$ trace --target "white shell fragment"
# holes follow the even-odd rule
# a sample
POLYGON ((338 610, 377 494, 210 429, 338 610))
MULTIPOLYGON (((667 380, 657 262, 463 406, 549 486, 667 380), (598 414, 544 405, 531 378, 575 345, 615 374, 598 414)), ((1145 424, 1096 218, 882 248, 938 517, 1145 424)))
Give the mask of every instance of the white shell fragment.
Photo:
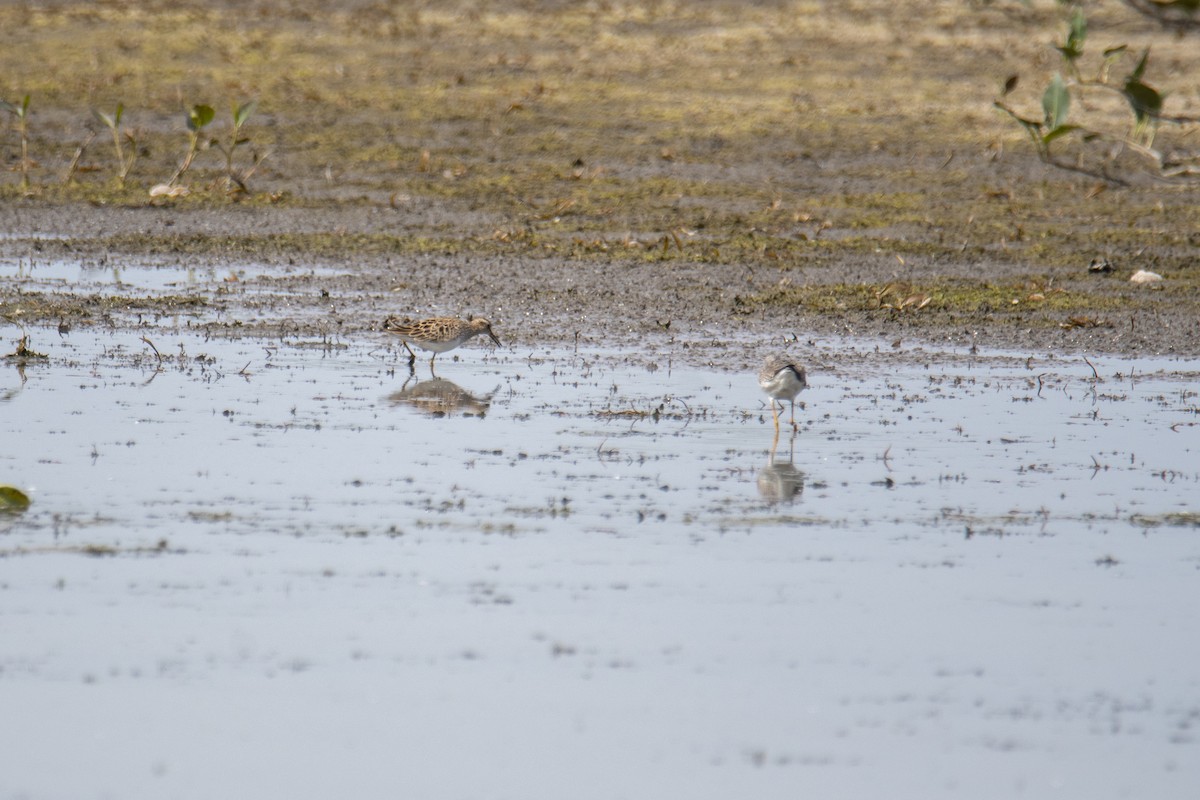
POLYGON ((1160 274, 1144 270, 1139 270, 1131 276, 1130 281, 1132 283, 1139 284, 1154 283, 1164 280, 1160 274))
POLYGON ((183 186, 164 184, 157 184, 149 190, 150 197, 168 197, 172 198, 184 196, 188 194, 187 188, 183 186))

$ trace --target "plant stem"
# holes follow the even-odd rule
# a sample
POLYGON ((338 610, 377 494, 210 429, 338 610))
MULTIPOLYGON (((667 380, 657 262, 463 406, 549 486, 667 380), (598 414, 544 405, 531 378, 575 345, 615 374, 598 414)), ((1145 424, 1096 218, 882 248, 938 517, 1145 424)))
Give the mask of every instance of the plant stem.
POLYGON ((22 155, 21 159, 22 187, 24 190, 28 190, 30 185, 28 171, 29 165, 27 123, 25 115, 23 113, 20 118, 20 125, 21 149, 22 155))
POLYGON ((190 139, 189 148, 184 160, 170 180, 168 181, 168 185, 174 185, 184 173, 188 170, 198 151, 199 131, 189 132, 190 139))
POLYGON ((121 170, 118 177, 122 188, 125 186, 126 180, 128 175, 131 171, 137 157, 136 140, 128 134, 131 142, 131 152, 128 160, 122 161, 121 170))
POLYGON ((125 162, 118 127, 114 125, 112 129, 114 144, 120 168, 118 175, 119 184, 121 188, 124 188, 127 171, 125 168, 125 162))
POLYGON ((82 157, 86 149, 95 137, 97 135, 93 132, 88 135, 84 142, 78 147, 70 163, 62 181, 63 185, 71 183, 75 172, 82 157))

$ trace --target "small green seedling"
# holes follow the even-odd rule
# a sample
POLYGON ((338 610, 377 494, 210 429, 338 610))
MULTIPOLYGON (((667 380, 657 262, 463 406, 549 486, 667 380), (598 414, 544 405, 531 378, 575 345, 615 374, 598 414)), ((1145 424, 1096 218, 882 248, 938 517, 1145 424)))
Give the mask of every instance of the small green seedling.
POLYGON ((231 109, 233 124, 227 146, 216 138, 211 139, 210 145, 216 147, 226 156, 226 181, 231 184, 236 183, 242 192, 246 191, 245 181, 258 165, 261 159, 256 158, 253 167, 241 176, 235 173, 234 166, 235 153, 238 146, 247 143, 249 139, 241 135, 241 129, 256 107, 256 101, 248 101, 231 109))
POLYGON ((209 105, 193 105, 188 113, 187 124, 189 140, 188 150, 183 161, 168 183, 173 186, 190 167, 197 153, 209 143, 201 140, 201 133, 204 127, 211 123, 215 115, 214 111, 209 105))
POLYGON ((124 187, 128 175, 131 170, 137 154, 136 143, 133 136, 127 131, 123 134, 130 142, 130 153, 126 159, 122 144, 122 133, 120 128, 123 111, 123 104, 118 103, 112 116, 99 110, 92 110, 95 117, 107 127, 112 133, 118 168, 117 175, 120 186, 124 187))
POLYGON ((1083 46, 1087 36, 1087 27, 1085 15, 1081 8, 1076 7, 1068 24, 1067 37, 1062 45, 1054 45, 1055 49, 1059 51, 1073 77, 1077 79, 1082 79, 1076 62, 1083 56, 1083 46))
POLYGON ((30 164, 28 153, 28 113, 31 96, 27 93, 19 105, 0 99, 0 107, 16 116, 18 123, 18 128, 21 141, 21 160, 22 188, 27 190, 29 186, 29 176, 28 172, 30 164))

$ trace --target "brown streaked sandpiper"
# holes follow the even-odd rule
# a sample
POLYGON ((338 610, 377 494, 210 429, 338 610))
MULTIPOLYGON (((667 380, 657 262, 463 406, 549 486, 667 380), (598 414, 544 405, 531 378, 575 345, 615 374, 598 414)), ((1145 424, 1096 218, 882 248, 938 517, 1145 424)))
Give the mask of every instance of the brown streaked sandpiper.
POLYGON ((383 321, 383 331, 399 336, 410 355, 409 364, 411 368, 415 360, 415 354, 409 345, 414 344, 423 349, 433 353, 429 362, 432 372, 436 355, 455 349, 474 336, 486 334, 498 346, 502 343, 493 331, 489 320, 477 316, 467 320, 450 317, 430 318, 416 321, 394 317, 389 317, 383 321))

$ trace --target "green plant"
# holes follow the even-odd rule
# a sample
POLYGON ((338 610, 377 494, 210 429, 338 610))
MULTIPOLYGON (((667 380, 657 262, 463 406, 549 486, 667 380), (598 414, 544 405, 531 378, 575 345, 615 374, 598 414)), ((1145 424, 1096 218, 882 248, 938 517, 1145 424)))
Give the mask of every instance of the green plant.
POLYGON ((93 110, 94 116, 107 127, 109 128, 112 134, 118 167, 117 175, 120 187, 124 187, 128 175, 131 170, 137 154, 136 143, 132 135, 127 130, 124 135, 130 142, 130 152, 128 158, 124 155, 120 126, 123 113, 123 104, 118 103, 114 113, 110 115, 98 110, 93 110))
POLYGON ((239 176, 234 169, 234 161, 236 149, 240 145, 248 143, 249 139, 241 135, 241 129, 256 107, 256 102, 248 101, 232 108, 232 125, 228 145, 224 144, 214 137, 209 144, 219 149, 226 157, 226 181, 231 184, 236 183, 241 191, 247 191, 245 182, 261 162, 262 157, 255 156, 253 165, 239 176))
POLYGON ((21 160, 20 164, 22 179, 22 188, 27 190, 29 186, 29 176, 28 172, 30 164, 28 153, 28 114, 31 96, 27 93, 19 105, 0 99, 0 107, 16 116, 18 123, 18 128, 21 141, 21 160))
MULTIPOLYGON (((1085 77, 1082 64, 1087 33, 1086 17, 1081 7, 1074 7, 1063 43, 1054 45, 1062 57, 1067 78, 1056 72, 1042 93, 1042 119, 1024 117, 999 99, 994 102, 995 107, 1005 112, 1026 130, 1042 160, 1055 166, 1088 174, 1118 183, 1126 182, 1111 171, 1112 163, 1124 150, 1132 151, 1153 161, 1160 175, 1170 177, 1200 174, 1200 156, 1168 156, 1153 148, 1159 125, 1164 122, 1185 125, 1200 122, 1197 118, 1164 115, 1164 96, 1144 80, 1150 54, 1149 47, 1142 51, 1132 69, 1121 79, 1112 78, 1113 69, 1130 55, 1126 44, 1106 48, 1093 78, 1085 77), (1128 105, 1132 119, 1128 132, 1116 133, 1067 122, 1073 96, 1094 90, 1119 95, 1128 105), (1095 142, 1111 145, 1107 162, 1095 167, 1061 160, 1052 153, 1052 144, 1072 135, 1084 144, 1095 142)), ((1006 83, 1004 95, 1014 90, 1019 76, 1011 76, 1006 83)))
POLYGON ((186 122, 188 131, 189 142, 187 151, 184 159, 175 173, 167 184, 173 186, 190 167, 199 151, 209 144, 201 139, 202 129, 212 122, 216 112, 209 106, 205 105, 195 105, 189 110, 186 122))

